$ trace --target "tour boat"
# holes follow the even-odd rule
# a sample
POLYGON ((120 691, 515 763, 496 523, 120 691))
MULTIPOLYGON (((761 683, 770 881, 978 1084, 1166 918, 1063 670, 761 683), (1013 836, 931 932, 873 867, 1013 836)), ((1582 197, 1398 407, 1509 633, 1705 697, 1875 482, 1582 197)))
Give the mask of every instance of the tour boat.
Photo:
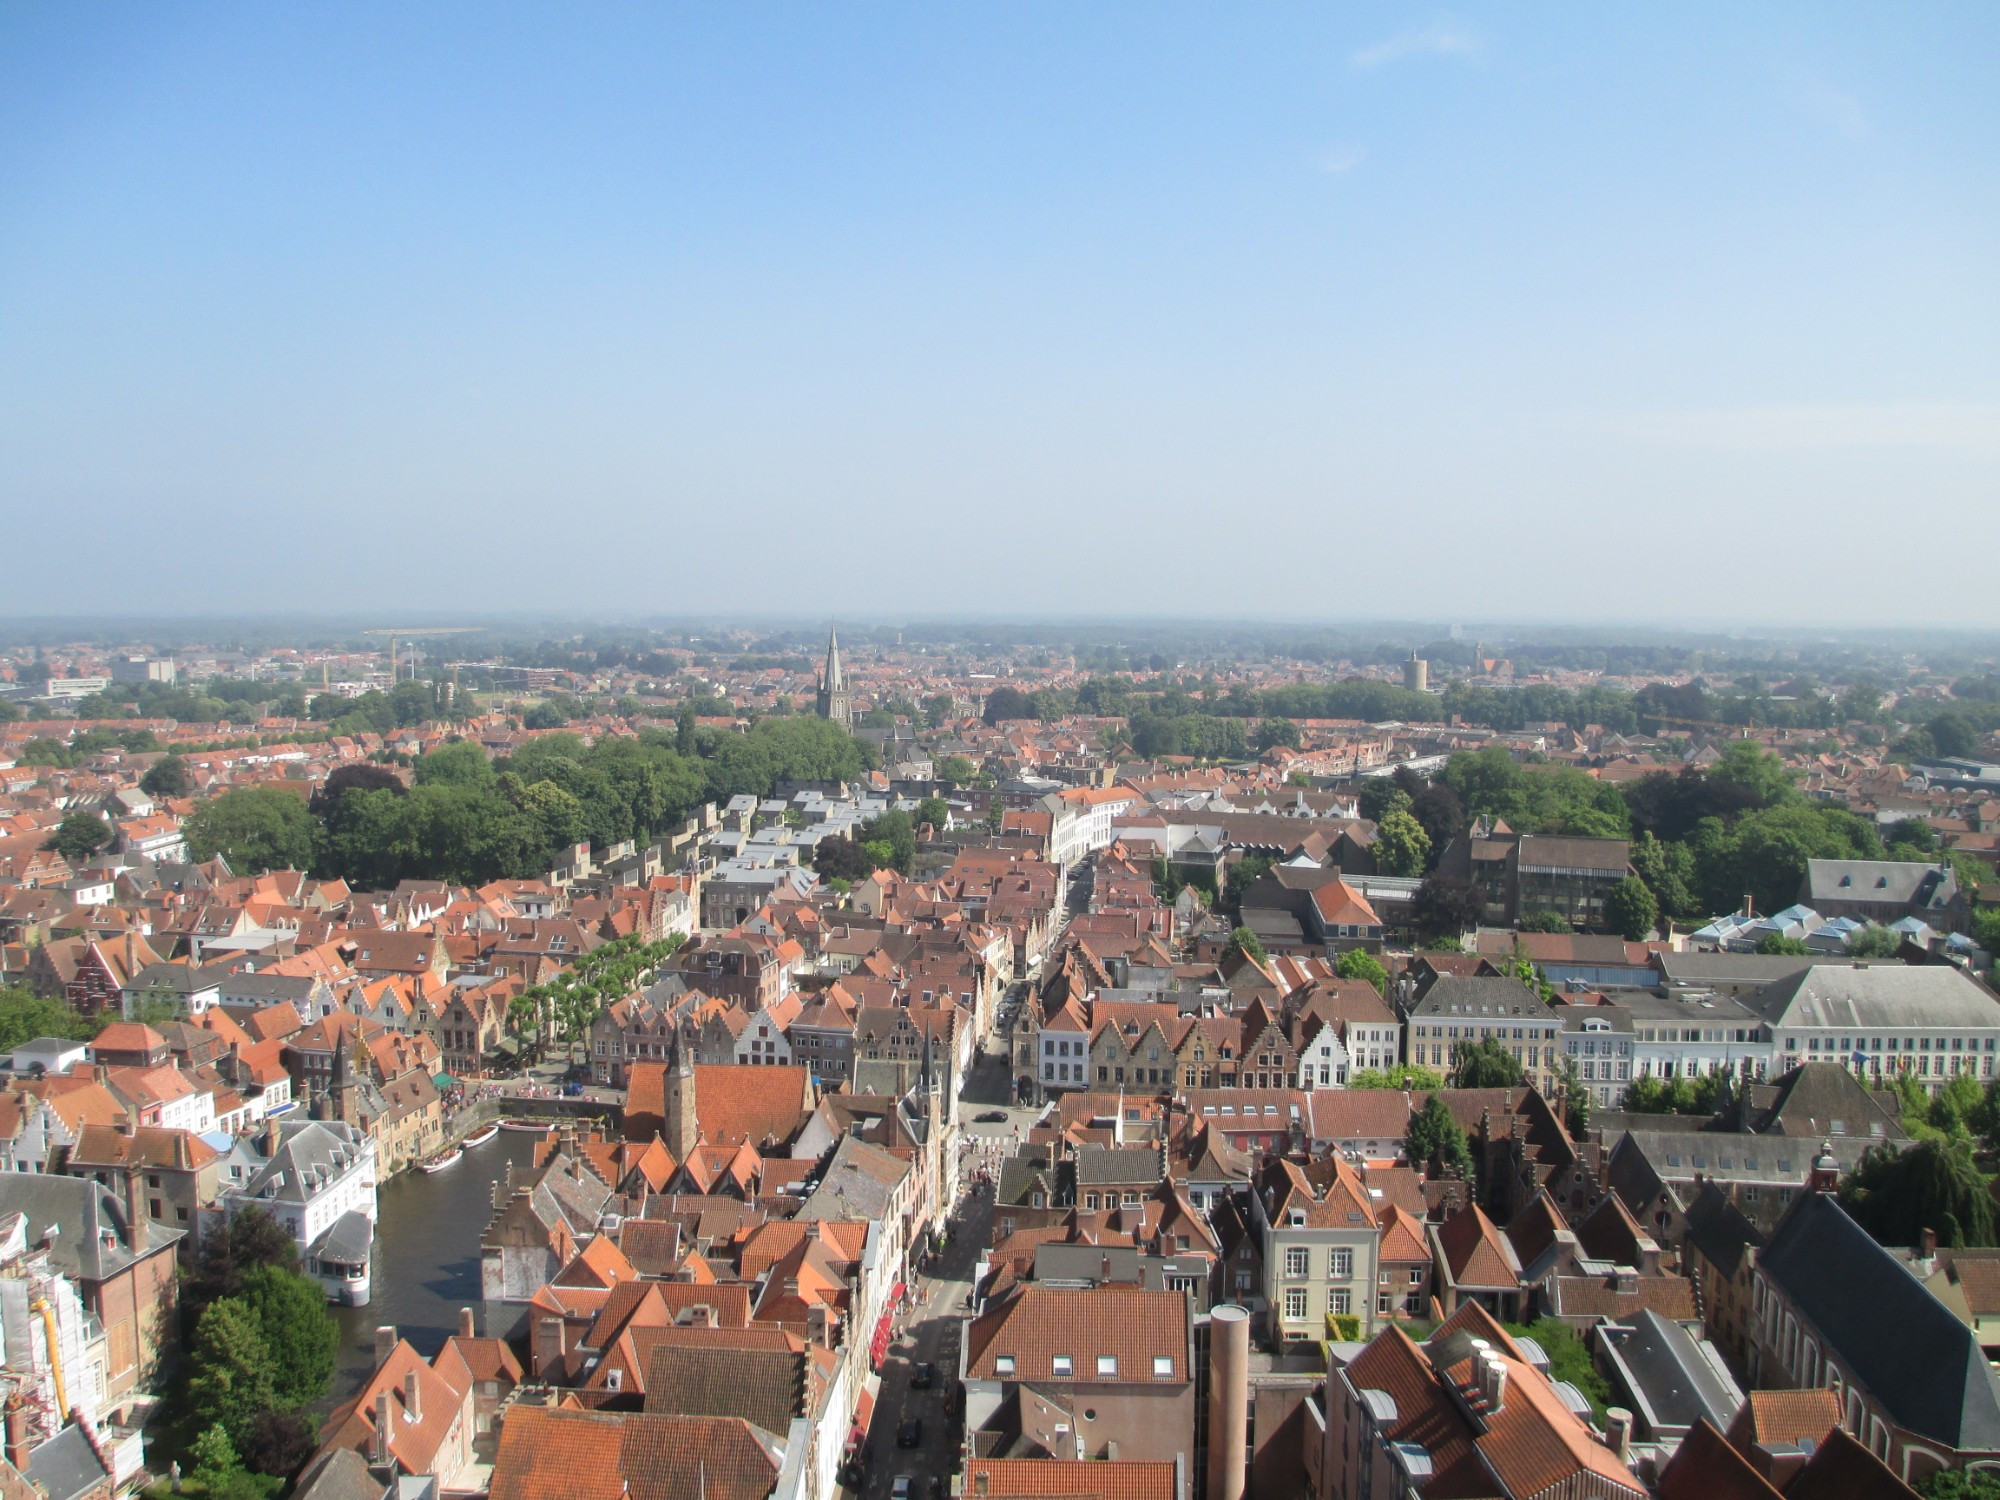
POLYGON ((553 1122, 529 1119, 509 1118, 501 1121, 498 1128, 504 1131, 543 1134, 550 1133, 554 1129, 553 1122))
POLYGON ((497 1123, 490 1123, 481 1130, 465 1139, 461 1144, 461 1149, 471 1149, 484 1144, 496 1136, 500 1128, 497 1123))
POLYGON ((460 1148, 455 1147, 446 1152, 420 1164, 421 1170, 427 1173, 439 1172, 457 1162, 463 1154, 460 1148))

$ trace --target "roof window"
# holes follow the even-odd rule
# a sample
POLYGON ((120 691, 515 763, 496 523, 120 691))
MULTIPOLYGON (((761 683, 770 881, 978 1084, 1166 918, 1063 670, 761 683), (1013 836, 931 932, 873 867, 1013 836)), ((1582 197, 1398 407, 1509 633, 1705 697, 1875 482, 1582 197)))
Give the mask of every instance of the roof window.
POLYGON ((1070 1376, 1073 1372, 1073 1365, 1072 1356, 1065 1354, 1059 1354, 1052 1357, 1052 1371, 1055 1376, 1070 1376))

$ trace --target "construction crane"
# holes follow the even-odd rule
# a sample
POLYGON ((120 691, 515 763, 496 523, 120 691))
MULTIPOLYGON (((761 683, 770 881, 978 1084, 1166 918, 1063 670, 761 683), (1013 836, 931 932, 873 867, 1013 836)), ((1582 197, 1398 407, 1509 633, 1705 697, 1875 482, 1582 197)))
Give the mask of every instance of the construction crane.
POLYGON ((396 653, 396 638, 400 636, 409 639, 427 638, 451 634, 479 633, 483 627, 452 627, 410 628, 397 627, 364 630, 363 634, 371 636, 385 636, 389 638, 389 652, 392 674, 392 687, 400 678, 400 669, 396 653))

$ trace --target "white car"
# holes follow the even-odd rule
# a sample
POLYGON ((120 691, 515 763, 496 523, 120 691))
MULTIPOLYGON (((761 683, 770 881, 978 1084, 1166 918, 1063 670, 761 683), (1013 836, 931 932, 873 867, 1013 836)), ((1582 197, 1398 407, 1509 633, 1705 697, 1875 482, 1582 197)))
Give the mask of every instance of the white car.
POLYGON ((898 1474, 892 1483, 891 1500, 911 1500, 913 1483, 912 1475, 904 1474, 898 1474))

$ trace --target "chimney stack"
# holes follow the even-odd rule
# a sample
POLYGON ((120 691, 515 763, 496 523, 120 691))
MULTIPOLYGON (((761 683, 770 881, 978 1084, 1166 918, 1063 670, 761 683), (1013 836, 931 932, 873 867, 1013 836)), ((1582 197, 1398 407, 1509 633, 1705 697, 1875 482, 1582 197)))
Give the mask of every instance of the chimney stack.
POLYGON ((1606 1410, 1605 1444, 1621 1464, 1630 1465, 1630 1435, 1633 1418, 1629 1408, 1611 1407, 1606 1410))
POLYGON ((393 1433, 393 1401, 389 1391, 378 1392, 376 1403, 376 1417, 374 1441, 374 1462, 378 1465, 388 1465, 392 1462, 391 1441, 393 1433))
POLYGON ((274 1118, 267 1117, 264 1123, 263 1142, 263 1153, 267 1160, 275 1155, 281 1140, 281 1133, 278 1121, 274 1118))
POLYGON ((1239 1306, 1224 1304, 1213 1308, 1210 1315, 1209 1446, 1208 1496, 1213 1500, 1243 1500, 1247 1474, 1248 1411, 1249 1311, 1239 1306))
POLYGON ((379 1368, 393 1352, 398 1342, 398 1332, 395 1325, 377 1325, 374 1336, 374 1345, 375 1365, 379 1368))
POLYGON ((135 1255, 144 1254, 148 1247, 150 1238, 150 1220, 146 1212, 142 1196, 140 1174, 136 1166, 128 1162, 124 1176, 125 1200, 128 1222, 128 1236, 131 1249, 135 1255))
POLYGON ((1935 1261, 1937 1253, 1937 1235, 1935 1229, 1925 1228, 1921 1232, 1920 1240, 1921 1246, 1921 1258, 1927 1262, 1935 1261))
POLYGON ((29 1466, 31 1453, 26 1406, 16 1392, 8 1396, 5 1405, 5 1449, 8 1462, 25 1476, 29 1466))
POLYGON ((422 1422, 422 1413, 420 1371, 412 1370, 405 1375, 404 1392, 404 1403, 412 1422, 422 1422))
POLYGON ((467 1307, 459 1309, 458 1320, 458 1337, 469 1339, 476 1337, 474 1312, 472 1308, 467 1307))

